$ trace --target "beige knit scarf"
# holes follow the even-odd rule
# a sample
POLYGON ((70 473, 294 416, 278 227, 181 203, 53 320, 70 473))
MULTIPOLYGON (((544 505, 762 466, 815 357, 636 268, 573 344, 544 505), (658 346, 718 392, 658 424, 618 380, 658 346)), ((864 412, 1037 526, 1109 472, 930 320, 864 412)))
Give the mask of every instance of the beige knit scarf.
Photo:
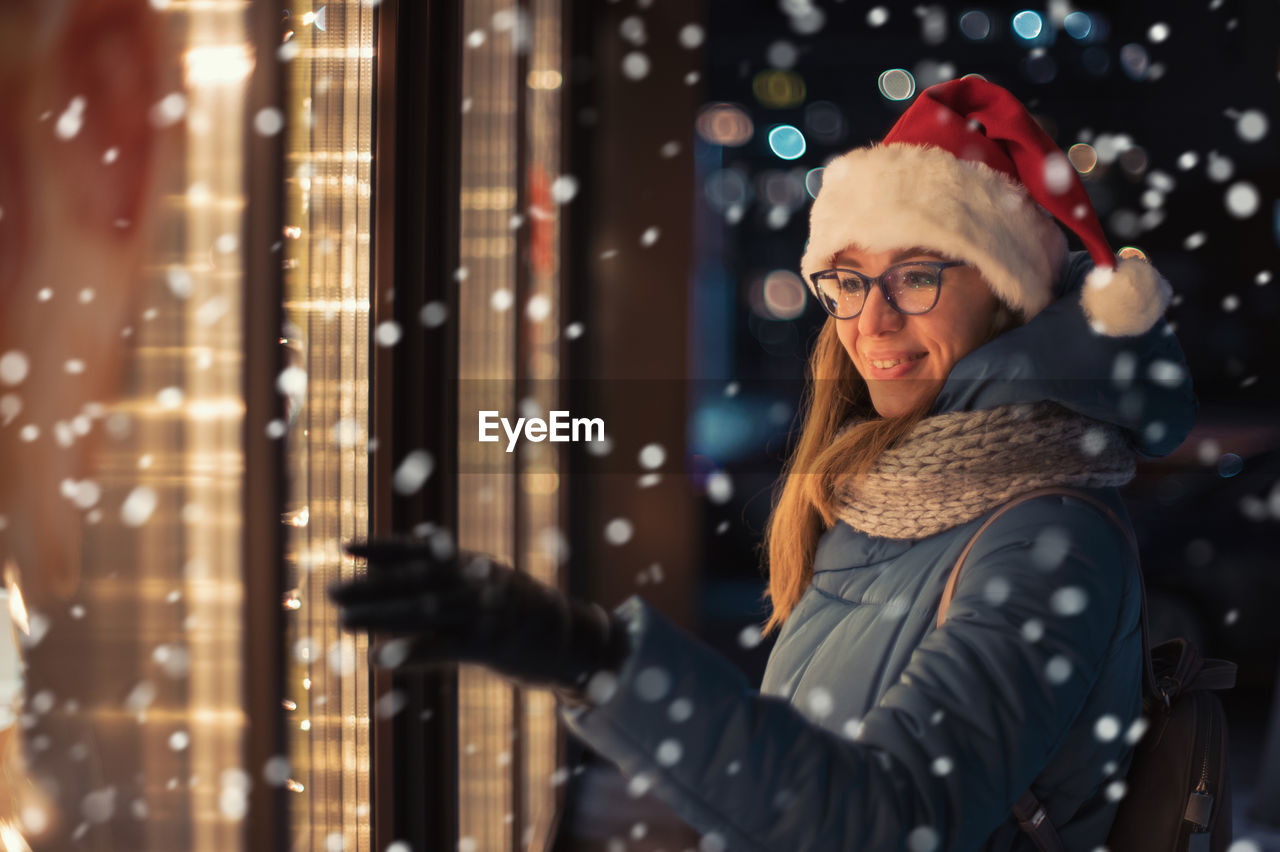
MULTIPOLYGON (((1046 486, 1101 487, 1122 485, 1134 477, 1135 459, 1120 428, 1080 415, 1051 402, 1032 405, 1009 405, 980 411, 945 413, 925 418, 898 446, 883 453, 861 483, 855 484, 851 475, 838 483, 834 493, 839 518, 854 528, 882 538, 917 540, 971 521, 1024 492, 1046 486)), ((858 422, 850 421, 837 434, 842 434, 858 422)))

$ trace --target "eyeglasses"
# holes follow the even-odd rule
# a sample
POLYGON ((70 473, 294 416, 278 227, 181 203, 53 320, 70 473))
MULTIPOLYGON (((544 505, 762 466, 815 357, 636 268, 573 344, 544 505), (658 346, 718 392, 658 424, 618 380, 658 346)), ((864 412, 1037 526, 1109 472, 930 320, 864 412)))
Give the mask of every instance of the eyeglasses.
POLYGON ((887 303, 899 313, 909 315, 923 314, 933 309, 938 301, 943 270, 953 267, 967 265, 963 262, 914 261, 890 266, 879 276, 873 278, 853 270, 837 268, 816 272, 810 275, 811 290, 826 312, 836 319, 853 319, 862 312, 872 285, 878 286, 887 303))

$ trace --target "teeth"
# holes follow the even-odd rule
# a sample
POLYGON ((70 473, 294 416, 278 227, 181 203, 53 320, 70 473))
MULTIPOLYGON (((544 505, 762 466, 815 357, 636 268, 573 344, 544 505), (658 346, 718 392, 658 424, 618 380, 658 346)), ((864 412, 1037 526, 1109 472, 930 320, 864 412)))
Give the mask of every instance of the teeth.
POLYGON ((918 355, 905 359, 897 359, 885 361, 872 361, 873 366, 879 369, 888 369, 898 365, 906 361, 910 361, 917 360, 924 355, 918 355))

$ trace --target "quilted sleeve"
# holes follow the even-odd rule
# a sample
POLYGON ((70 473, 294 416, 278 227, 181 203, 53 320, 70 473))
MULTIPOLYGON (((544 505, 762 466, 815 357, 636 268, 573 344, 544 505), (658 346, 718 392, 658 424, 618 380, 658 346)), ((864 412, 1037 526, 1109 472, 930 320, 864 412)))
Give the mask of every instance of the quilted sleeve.
MULTIPOLYGON (((614 681, 593 684, 594 704, 560 711, 570 731, 668 804, 704 836, 702 852, 730 849, 781 852, 856 850, 974 850, 980 848, 1049 759, 1077 717, 1114 642, 1138 621, 1131 555, 1120 531, 1084 504, 1058 501, 1051 506, 1057 535, 1046 543, 1043 520, 1046 497, 1011 509, 984 533, 963 570, 945 625, 928 633, 912 656, 900 680, 865 717, 857 739, 849 739, 810 722, 789 702, 753 691, 735 666, 678 628, 638 598, 629 598, 616 612, 628 622, 634 649, 614 681)), ((1117 738, 1117 759, 1128 748, 1117 738)), ((837 676, 858 677, 856 669, 837 676)))

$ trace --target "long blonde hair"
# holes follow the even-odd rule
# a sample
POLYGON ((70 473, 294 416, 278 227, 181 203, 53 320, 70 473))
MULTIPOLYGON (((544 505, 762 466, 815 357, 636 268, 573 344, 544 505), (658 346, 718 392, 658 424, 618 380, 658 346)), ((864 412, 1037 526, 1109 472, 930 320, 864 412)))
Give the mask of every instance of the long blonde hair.
MULTIPOLYGON (((798 413, 801 427, 799 439, 773 490, 774 503, 760 548, 763 558, 767 558, 768 584, 764 597, 773 607, 762 629, 766 636, 783 624, 810 583, 819 537, 837 521, 834 490, 844 477, 860 478, 870 471, 879 455, 900 443, 929 411, 937 394, 925 394, 915 408, 898 417, 880 418, 872 405, 865 381, 861 378, 838 337, 835 319, 828 318, 819 334, 808 363, 805 388, 798 413), (863 421, 836 439, 837 432, 852 417, 863 421)), ((987 342, 1022 321, 1021 317, 999 302, 987 342)))

